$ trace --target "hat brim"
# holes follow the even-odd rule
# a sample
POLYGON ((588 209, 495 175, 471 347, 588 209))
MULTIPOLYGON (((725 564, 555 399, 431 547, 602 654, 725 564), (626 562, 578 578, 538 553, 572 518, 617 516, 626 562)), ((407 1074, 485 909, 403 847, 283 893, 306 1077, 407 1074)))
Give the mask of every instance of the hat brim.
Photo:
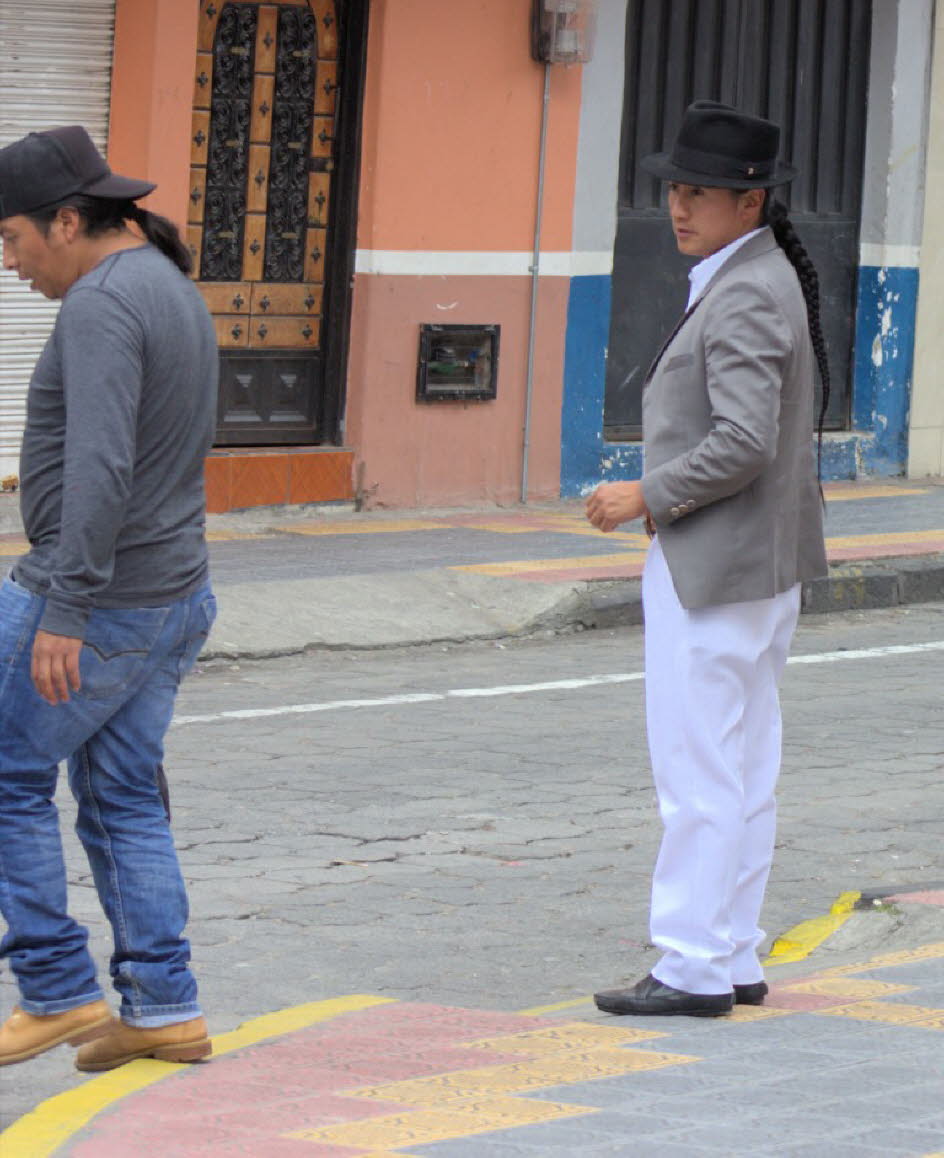
POLYGON ((120 176, 109 172, 104 176, 82 187, 81 193, 91 196, 119 200, 136 200, 142 198, 155 190, 157 184, 120 176))
POLYGON ((788 164, 778 162, 774 172, 764 177, 747 178, 738 176, 730 178, 685 169, 673 163, 669 153, 651 154, 641 159, 639 167, 661 180, 699 186, 737 189, 758 188, 771 188, 790 183, 798 174, 798 169, 788 164))

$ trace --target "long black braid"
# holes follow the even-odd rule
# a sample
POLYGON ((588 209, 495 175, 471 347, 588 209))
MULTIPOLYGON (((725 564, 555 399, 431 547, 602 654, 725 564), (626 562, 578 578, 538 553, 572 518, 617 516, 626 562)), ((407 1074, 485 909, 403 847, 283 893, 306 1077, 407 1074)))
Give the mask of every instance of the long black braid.
POLYGON ((822 444, 825 418, 830 396, 830 376, 826 347, 822 332, 820 315, 819 280, 816 269, 789 220, 787 207, 781 202, 766 198, 764 204, 763 223, 771 228, 778 244, 796 271, 807 310, 809 332, 821 379, 822 395, 817 424, 817 473, 821 481, 822 467, 822 444))

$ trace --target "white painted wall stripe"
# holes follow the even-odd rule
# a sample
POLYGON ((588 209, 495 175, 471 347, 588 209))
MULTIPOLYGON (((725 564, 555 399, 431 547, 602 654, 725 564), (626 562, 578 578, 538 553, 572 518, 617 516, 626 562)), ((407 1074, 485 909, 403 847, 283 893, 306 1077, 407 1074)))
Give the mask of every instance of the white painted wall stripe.
POLYGON ((918 268, 920 261, 920 247, 907 245, 890 245, 870 243, 861 243, 859 249, 859 257, 860 265, 883 268, 893 267, 902 268, 918 268))
MULTIPOLYGON (((484 698, 552 691, 571 690, 641 681, 645 677, 643 672, 608 674, 526 684, 498 685, 486 687, 453 689, 440 693, 415 693, 365 699, 340 700, 317 703, 279 706, 268 708, 234 710, 217 713, 177 717, 172 724, 177 727, 190 725, 245 720, 358 708, 386 707, 445 701, 455 698, 484 698)), ((865 649, 847 650, 792 656, 788 664, 816 664, 875 659, 895 656, 944 651, 944 640, 913 644, 893 645, 865 649)))
MULTIPOLYGON (((531 275, 532 255, 531 251, 415 251, 358 249, 355 256, 355 272, 364 275, 407 276, 511 276, 526 277, 531 275)), ((613 253, 608 250, 592 251, 545 251, 541 253, 540 272, 542 276, 567 277, 610 275, 613 269, 613 253)), ((907 268, 917 268, 920 262, 920 246, 867 243, 859 243, 859 261, 862 266, 907 268)))
MULTIPOLYGON (((358 274, 394 276, 530 276, 533 254, 527 251, 420 251, 357 250, 355 257, 355 270, 358 274)), ((604 275, 612 273, 613 257, 610 251, 588 252, 546 251, 541 253, 540 272, 541 276, 564 277, 604 275)))

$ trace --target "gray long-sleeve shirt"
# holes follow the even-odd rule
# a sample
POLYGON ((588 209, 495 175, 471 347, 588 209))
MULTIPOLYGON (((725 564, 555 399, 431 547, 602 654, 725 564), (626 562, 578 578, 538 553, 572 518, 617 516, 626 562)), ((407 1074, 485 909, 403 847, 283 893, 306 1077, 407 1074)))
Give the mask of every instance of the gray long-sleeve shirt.
POLYGON ((137 607, 163 605, 186 596, 206 581, 208 570, 205 537, 204 459, 213 437, 219 361, 212 322, 197 288, 157 249, 148 245, 111 255, 73 284, 63 299, 56 325, 37 363, 29 386, 26 429, 21 454, 21 511, 31 549, 13 568, 15 582, 48 598, 40 628, 57 634, 83 638, 86 621, 93 607, 137 607))

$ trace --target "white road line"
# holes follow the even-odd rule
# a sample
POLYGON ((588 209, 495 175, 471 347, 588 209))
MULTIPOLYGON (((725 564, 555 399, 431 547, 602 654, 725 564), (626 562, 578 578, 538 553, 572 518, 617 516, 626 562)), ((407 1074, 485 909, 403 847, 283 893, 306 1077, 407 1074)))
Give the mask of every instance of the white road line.
MULTIPOLYGON (((499 685, 489 687, 452 689, 442 693, 415 693, 364 699, 341 700, 253 709, 241 709, 201 715, 179 716, 172 722, 175 727, 200 724, 305 714, 355 708, 373 708, 445 701, 452 698, 473 698, 496 697, 562 690, 576 690, 595 686, 636 682, 644 678, 643 672, 600 675, 527 684, 499 685)), ((851 660, 872 659, 911 654, 944 651, 944 640, 930 642, 828 652, 793 656, 787 664, 820 664, 851 660)))

